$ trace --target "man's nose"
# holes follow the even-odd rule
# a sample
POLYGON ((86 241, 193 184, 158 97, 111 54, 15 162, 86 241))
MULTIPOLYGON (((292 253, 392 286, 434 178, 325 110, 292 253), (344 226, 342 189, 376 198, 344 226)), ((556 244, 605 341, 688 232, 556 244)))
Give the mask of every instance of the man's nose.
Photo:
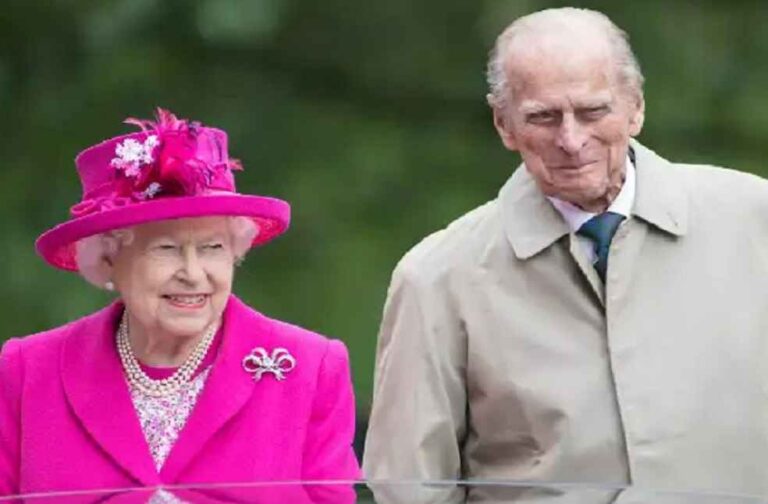
POLYGON ((579 122, 572 114, 564 114, 558 133, 557 140, 557 145, 566 153, 570 155, 578 154, 584 147, 589 139, 589 135, 586 127, 579 122))

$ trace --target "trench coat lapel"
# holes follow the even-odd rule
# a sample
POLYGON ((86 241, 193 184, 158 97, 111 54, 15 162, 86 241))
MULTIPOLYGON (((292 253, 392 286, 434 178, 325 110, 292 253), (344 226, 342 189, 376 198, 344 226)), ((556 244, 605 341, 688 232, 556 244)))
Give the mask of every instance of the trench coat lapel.
POLYGON ((684 236, 688 229, 688 201, 687 192, 683 184, 671 175, 672 171, 670 163, 636 141, 630 142, 635 152, 636 160, 637 183, 633 215, 645 221, 660 230, 676 237, 684 236))
POLYGON ((117 321, 123 310, 122 303, 114 303, 74 327, 64 343, 62 351, 61 372, 64 390, 75 416, 92 438, 114 461, 142 485, 150 486, 159 484, 159 477, 156 471, 135 411, 114 342, 117 321))
POLYGON ((557 211, 541 192, 533 179, 527 171, 523 164, 514 173, 501 190, 499 196, 505 230, 508 239, 517 258, 524 260, 529 259, 554 243, 565 235, 569 234, 569 228, 557 211))
POLYGON ((252 395, 257 384, 242 367, 242 359, 251 352, 253 339, 246 335, 262 333, 266 337, 271 331, 269 324, 235 297, 231 296, 224 314, 223 323, 222 343, 203 390, 187 422, 161 470, 161 479, 168 484, 176 481, 186 467, 224 425, 242 409, 252 395))
POLYGON ((688 226, 688 202, 685 187, 669 175, 671 171, 668 162, 633 140, 632 145, 635 152, 636 182, 635 198, 631 218, 619 227, 611 246, 608 281, 612 299, 626 299, 634 277, 637 273, 638 257, 642 252, 644 243, 650 233, 659 232, 669 235, 675 239, 685 236, 688 226))
POLYGON ((506 236, 517 258, 523 260, 528 260, 552 245, 565 236, 569 236, 569 252, 598 300, 603 303, 603 285, 583 251, 579 250, 579 244, 560 214, 541 192, 534 180, 527 171, 524 165, 521 165, 501 190, 499 197, 506 236))
POLYGON ((569 243, 569 252, 577 264, 582 274, 589 284, 592 291, 600 302, 601 306, 605 307, 605 285, 603 281, 599 276, 593 264, 587 256, 580 242, 576 239, 576 235, 571 232, 569 243))

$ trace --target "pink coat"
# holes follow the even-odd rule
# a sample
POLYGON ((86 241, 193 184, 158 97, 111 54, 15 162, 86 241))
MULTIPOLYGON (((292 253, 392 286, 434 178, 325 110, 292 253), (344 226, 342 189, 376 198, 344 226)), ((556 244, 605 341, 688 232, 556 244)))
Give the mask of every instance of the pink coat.
POLYGON ((355 479, 360 476, 358 464, 351 447, 354 428, 354 403, 347 352, 343 344, 297 327, 265 317, 232 296, 225 311, 223 340, 202 394, 159 474, 156 470, 131 401, 114 343, 115 328, 123 306, 119 302, 87 317, 58 328, 21 339, 8 340, 0 355, 0 495, 63 490, 245 481, 355 479), (296 367, 281 381, 266 373, 258 383, 242 368, 242 360, 254 347, 285 348, 296 358, 296 367))

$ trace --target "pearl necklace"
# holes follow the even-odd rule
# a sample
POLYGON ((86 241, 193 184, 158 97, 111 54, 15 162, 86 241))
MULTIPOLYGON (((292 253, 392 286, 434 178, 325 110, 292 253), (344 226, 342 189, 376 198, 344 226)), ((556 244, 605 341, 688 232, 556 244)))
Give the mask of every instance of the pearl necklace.
POLYGON ((124 312, 117 333, 117 349, 129 384, 132 388, 152 397, 163 397, 176 393, 190 380, 209 350, 219 326, 218 322, 214 323, 197 344, 191 354, 181 366, 169 377, 158 380, 150 378, 142 369, 131 348, 128 335, 129 333, 127 317, 124 312))

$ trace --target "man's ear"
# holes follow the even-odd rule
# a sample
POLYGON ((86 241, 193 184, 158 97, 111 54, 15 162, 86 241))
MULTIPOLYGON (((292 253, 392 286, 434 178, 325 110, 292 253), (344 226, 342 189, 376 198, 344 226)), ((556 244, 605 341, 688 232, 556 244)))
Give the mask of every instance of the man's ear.
POLYGON ((630 118, 629 127, 629 133, 631 137, 635 137, 639 135, 642 129, 644 122, 645 108, 645 104, 643 96, 639 96, 641 97, 636 98, 634 105, 635 109, 630 118))
POLYGON ((508 150, 515 151, 517 150, 517 142, 510 124, 510 120, 505 113, 504 109, 497 105, 491 105, 493 114, 493 122, 503 144, 508 150))

